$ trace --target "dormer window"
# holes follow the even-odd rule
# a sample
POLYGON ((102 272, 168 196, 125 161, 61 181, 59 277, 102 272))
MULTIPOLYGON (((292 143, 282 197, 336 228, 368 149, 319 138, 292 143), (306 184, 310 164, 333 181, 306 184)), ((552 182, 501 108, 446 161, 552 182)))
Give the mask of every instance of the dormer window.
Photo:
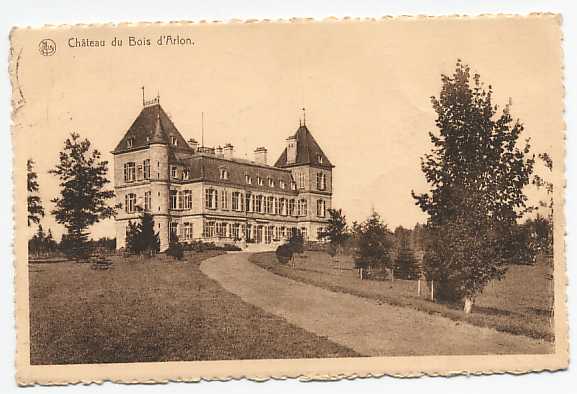
POLYGON ((286 185, 284 181, 280 180, 279 182, 279 186, 281 189, 285 189, 286 187, 286 185))
POLYGON ((150 138, 148 135, 146 138, 146 142, 149 143, 150 142, 150 138))
POLYGON ((269 177, 268 179, 268 183, 269 187, 275 187, 275 183, 273 179, 269 177))
POLYGON ((183 169, 182 174, 182 179, 184 180, 188 180, 190 175, 189 170, 187 169, 183 169))
POLYGON ((178 144, 178 141, 176 137, 174 136, 172 136, 171 139, 171 144, 175 146, 179 145, 178 144))
POLYGON ((252 184, 252 177, 249 175, 245 175, 245 182, 250 185, 252 184))
POLYGON ((127 148, 130 149, 133 147, 134 143, 134 138, 132 137, 127 139, 127 148))
POLYGON ((229 177, 228 170, 224 168, 220 168, 219 171, 220 175, 220 179, 224 180, 228 180, 229 177))
POLYGON ((317 155, 317 160, 319 164, 323 164, 323 159, 322 155, 318 154, 320 155, 317 155))
POLYGON ((171 177, 173 178, 177 178, 177 167, 175 166, 171 166, 171 177))
POLYGON ((294 182, 291 182, 291 188, 294 192, 297 188, 296 182, 292 181, 294 182))
POLYGON ((259 186, 263 186, 264 182, 263 184, 263 180, 259 175, 257 178, 257 183, 259 186))

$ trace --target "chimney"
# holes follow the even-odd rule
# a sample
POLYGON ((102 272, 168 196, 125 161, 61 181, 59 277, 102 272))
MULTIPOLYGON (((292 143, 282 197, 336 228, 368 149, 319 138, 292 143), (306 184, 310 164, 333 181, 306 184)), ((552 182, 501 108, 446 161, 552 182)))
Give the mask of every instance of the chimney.
POLYGON ((297 142, 295 136, 291 136, 286 139, 287 145, 286 149, 287 151, 287 164, 292 164, 296 162, 297 150, 297 142))
POLYGON ((255 157, 255 162, 261 164, 267 164, 267 149, 264 147, 259 147, 254 150, 255 157))
POLYGON ((228 143, 224 146, 223 150, 223 154, 225 159, 232 159, 233 157, 234 152, 234 148, 232 144, 228 143))
POLYGON ((220 158, 222 158, 224 157, 223 153, 223 149, 219 144, 219 146, 215 148, 215 155, 220 158))
POLYGON ((188 144, 192 149, 195 152, 197 152, 198 148, 198 142, 193 138, 192 138, 188 140, 188 144))

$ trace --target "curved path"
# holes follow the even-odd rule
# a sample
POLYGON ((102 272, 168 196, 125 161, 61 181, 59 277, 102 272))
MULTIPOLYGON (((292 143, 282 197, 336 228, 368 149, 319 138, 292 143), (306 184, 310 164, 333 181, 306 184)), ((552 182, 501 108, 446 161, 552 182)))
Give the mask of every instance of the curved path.
POLYGON ((226 290, 239 296, 245 301, 280 317, 297 326, 368 356, 450 355, 546 353, 553 350, 553 345, 546 342, 500 332, 487 328, 482 328, 414 310, 390 305, 346 294, 334 292, 278 276, 255 265, 248 260, 249 253, 234 253, 218 256, 204 261, 200 268, 203 273, 220 283, 226 290))

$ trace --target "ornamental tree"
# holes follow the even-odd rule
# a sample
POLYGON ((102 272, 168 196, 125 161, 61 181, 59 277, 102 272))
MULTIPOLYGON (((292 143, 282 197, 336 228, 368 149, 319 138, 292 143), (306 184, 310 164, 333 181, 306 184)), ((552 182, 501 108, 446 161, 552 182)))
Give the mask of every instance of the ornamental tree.
POLYGON ((421 159, 421 168, 431 188, 430 192, 417 195, 412 193, 417 205, 429 215, 427 244, 424 259, 425 270, 430 279, 435 279, 439 287, 438 296, 449 301, 464 300, 465 312, 470 312, 476 296, 480 294, 489 281, 502 278, 506 271, 502 261, 502 238, 511 233, 511 228, 527 210, 527 198, 523 190, 530 181, 535 158, 529 154, 529 140, 520 146, 518 142, 524 128, 521 122, 512 118, 509 104, 501 110, 492 103, 493 89, 482 84, 478 74, 471 75, 470 68, 459 60, 452 76, 442 75, 442 88, 438 98, 432 96, 431 101, 437 115, 436 124, 439 133, 429 133, 433 149, 421 159))
POLYGON ((60 196, 50 200, 55 204, 55 208, 51 211, 57 222, 64 225, 67 231, 67 241, 73 248, 77 257, 81 254, 86 244, 88 227, 102 220, 113 216, 119 205, 112 207, 108 205, 108 200, 114 197, 114 192, 105 188, 109 181, 107 177, 108 167, 108 162, 101 159, 101 154, 98 150, 92 149, 89 139, 81 139, 79 134, 71 133, 70 137, 65 140, 63 149, 59 154, 59 161, 55 168, 50 170, 49 173, 57 176, 60 181, 60 196))

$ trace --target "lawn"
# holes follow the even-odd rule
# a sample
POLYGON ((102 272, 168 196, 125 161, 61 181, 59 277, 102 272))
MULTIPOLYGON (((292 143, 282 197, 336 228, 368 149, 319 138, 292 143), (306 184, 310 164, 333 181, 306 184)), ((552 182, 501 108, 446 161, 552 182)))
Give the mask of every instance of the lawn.
POLYGON ((554 332, 549 313, 553 304, 553 283, 551 279, 552 268, 544 262, 540 262, 534 266, 511 266, 504 280, 491 282, 477 299, 472 313, 468 316, 462 311, 460 305, 442 305, 427 300, 429 290, 423 280, 421 297, 417 296, 417 282, 405 280, 359 280, 350 257, 341 257, 336 261, 324 252, 307 252, 301 257, 297 257, 295 266, 278 264, 274 252, 252 254, 251 261, 259 266, 282 276, 335 291, 372 299, 394 305, 411 308, 433 314, 439 314, 453 320, 464 321, 478 326, 493 328, 497 330, 554 342, 554 332))
POLYGON ((238 297, 227 292, 198 269, 201 261, 221 252, 209 252, 187 254, 185 263, 162 257, 147 259, 114 257, 112 269, 100 271, 91 269, 90 265, 66 262, 29 265, 30 291, 30 321, 31 361, 32 365, 51 364, 103 363, 245 359, 338 357, 357 356, 353 351, 310 333, 243 301, 238 297))

